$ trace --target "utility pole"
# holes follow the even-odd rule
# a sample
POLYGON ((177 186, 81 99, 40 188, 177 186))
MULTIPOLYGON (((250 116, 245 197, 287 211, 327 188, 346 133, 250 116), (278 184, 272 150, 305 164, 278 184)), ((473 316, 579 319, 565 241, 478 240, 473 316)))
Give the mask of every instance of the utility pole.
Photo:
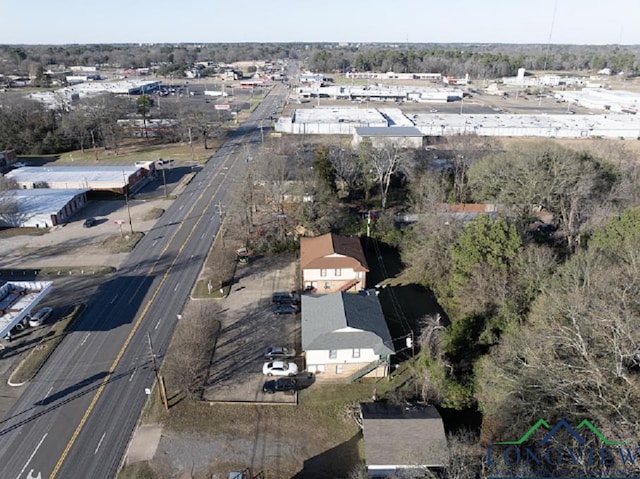
POLYGON ((160 376, 158 368, 155 354, 153 349, 151 337, 148 331, 148 343, 150 351, 153 367, 154 373, 157 381, 161 399, 166 410, 168 411, 169 409, 166 391, 165 384, 162 376, 160 376))
POLYGON ((224 230, 223 217, 224 215, 223 206, 220 200, 219 200, 216 206, 216 209, 219 216, 220 222, 220 230, 219 232, 222 246, 223 250, 225 248, 224 235, 224 230))
MULTIPOLYGON (((163 182, 164 193, 165 199, 168 195, 167 189, 166 176, 164 166, 164 163, 163 163, 159 165, 162 172, 163 182)), ((162 159, 159 159, 159 161, 162 161, 162 159)))
POLYGON ((124 186, 123 187, 123 191, 125 199, 127 210, 130 229, 131 234, 133 235, 132 219, 131 215, 129 202, 128 199, 128 183, 124 170, 122 170, 124 186))

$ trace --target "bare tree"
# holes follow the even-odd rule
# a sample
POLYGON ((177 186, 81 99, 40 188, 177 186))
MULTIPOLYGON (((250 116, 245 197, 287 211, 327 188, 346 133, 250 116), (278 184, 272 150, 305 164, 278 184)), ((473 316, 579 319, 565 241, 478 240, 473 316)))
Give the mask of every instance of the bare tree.
POLYGON ((637 289, 640 282, 640 271, 637 267, 637 254, 619 255, 618 258, 636 258, 631 262, 618 259, 611 261, 598 252, 590 250, 576 254, 554 278, 534 305, 526 323, 506 331, 499 347, 481 361, 477 369, 478 398, 488 423, 494 425, 493 434, 514 433, 533 424, 539 417, 562 417, 578 420, 588 417, 604 433, 610 432, 612 437, 631 436, 640 423, 640 415, 634 405, 640 401, 639 350, 640 343, 637 289))
POLYGON ((215 339, 220 326, 220 310, 217 304, 204 301, 190 304, 188 311, 180 319, 175 331, 171 347, 163 364, 163 370, 167 377, 167 388, 172 389, 177 389, 189 397, 199 397, 203 389, 215 344, 215 339))
POLYGON ((335 173, 338 180, 342 183, 341 188, 346 190, 347 194, 351 194, 356 190, 363 187, 363 175, 362 166, 358 160, 357 156, 350 150, 337 147, 329 149, 329 158, 335 169, 335 173))
POLYGON ((402 168, 403 164, 406 160, 407 154, 402 148, 396 145, 387 145, 380 148, 371 147, 368 152, 366 163, 369 167, 374 175, 380 190, 381 208, 385 209, 387 205, 388 194, 392 178, 402 168))
POLYGON ((97 126, 97 130, 104 143, 105 148, 112 148, 117 156, 122 132, 118 124, 118 120, 124 117, 128 109, 127 100, 110 94, 105 94, 83 100, 82 105, 94 124, 97 126))

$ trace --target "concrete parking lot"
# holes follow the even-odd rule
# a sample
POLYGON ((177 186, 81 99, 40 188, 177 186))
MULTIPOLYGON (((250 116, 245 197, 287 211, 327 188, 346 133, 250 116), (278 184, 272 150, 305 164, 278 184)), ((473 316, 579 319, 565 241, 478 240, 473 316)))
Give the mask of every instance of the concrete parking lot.
MULTIPOLYGON (((288 291, 295 289, 298 264, 293 254, 267 258, 259 258, 247 265, 239 265, 230 294, 223 302, 224 319, 217 342, 204 396, 204 400, 230 402, 273 402, 296 403, 296 397, 282 393, 264 394, 262 388, 264 382, 270 378, 262 374, 262 366, 265 361, 262 355, 265 348, 269 346, 289 346, 300 352, 300 314, 275 315, 272 311, 271 297, 274 291, 288 291)), ((293 360, 302 372, 304 364, 299 356, 293 360)), ((299 374, 300 382, 306 381, 305 374, 299 374)))

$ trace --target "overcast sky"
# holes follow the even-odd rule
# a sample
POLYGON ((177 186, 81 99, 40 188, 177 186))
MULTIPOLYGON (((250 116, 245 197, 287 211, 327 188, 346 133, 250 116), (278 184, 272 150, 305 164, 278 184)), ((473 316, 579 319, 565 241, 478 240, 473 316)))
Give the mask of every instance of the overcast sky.
POLYGON ((0 5, 0 44, 132 43, 305 42, 518 43, 555 43, 580 44, 640 44, 640 0, 338 0, 257 1, 253 0, 182 0, 169 2, 165 0, 66 0, 59 2, 48 0, 1 0, 0 5))

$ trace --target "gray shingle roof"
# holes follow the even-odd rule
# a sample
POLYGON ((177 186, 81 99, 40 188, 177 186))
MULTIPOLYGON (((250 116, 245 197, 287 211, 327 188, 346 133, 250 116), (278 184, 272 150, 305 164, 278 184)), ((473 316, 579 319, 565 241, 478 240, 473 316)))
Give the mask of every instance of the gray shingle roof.
POLYGON ((443 422, 439 413, 434 406, 403 406, 377 402, 360 404, 363 420, 363 431, 366 462, 368 466, 380 465, 393 466, 410 466, 447 467, 449 456, 443 422))
POLYGON ((302 295, 302 346, 304 350, 332 350, 357 348, 361 349, 372 348, 375 354, 383 355, 395 353, 389 331, 377 296, 364 296, 341 292, 324 295, 302 295))

